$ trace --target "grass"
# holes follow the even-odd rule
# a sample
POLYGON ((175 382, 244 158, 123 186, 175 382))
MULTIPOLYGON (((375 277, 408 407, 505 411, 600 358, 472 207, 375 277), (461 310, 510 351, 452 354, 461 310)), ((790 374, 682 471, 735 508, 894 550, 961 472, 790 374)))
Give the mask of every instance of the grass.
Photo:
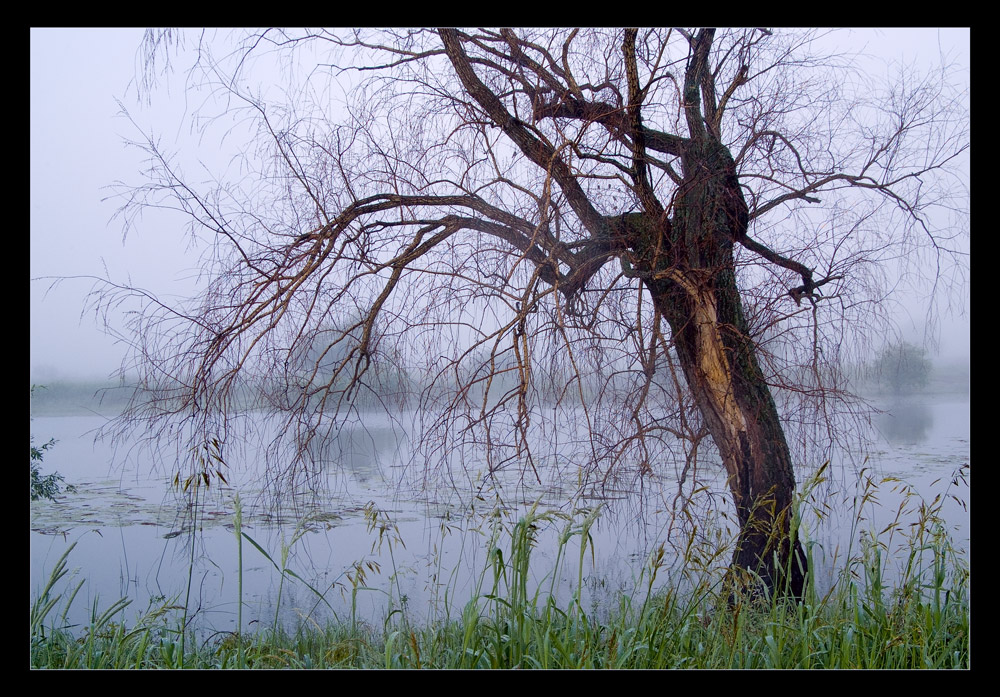
MULTIPOLYGON (((130 601, 122 598, 101 612, 95 600, 88 627, 66 627, 66 617, 80 587, 79 583, 63 596, 54 591, 65 575, 69 548, 53 569, 49 581, 30 605, 31 668, 621 668, 970 668, 969 570, 964 555, 953 547, 942 522, 939 497, 929 504, 919 500, 913 521, 900 518, 880 532, 860 534, 858 550, 844 564, 834 585, 823 593, 811 582, 801 603, 768 596, 731 600, 718 575, 705 571, 683 590, 663 581, 665 556, 662 547, 648 560, 631 589, 618 594, 610 608, 587 612, 580 596, 586 555, 593 552, 589 530, 599 512, 591 510, 574 517, 534 508, 510 527, 497 521, 488 543, 489 559, 470 598, 455 611, 447 607, 442 616, 415 626, 400 603, 377 625, 352 618, 320 627, 309 618, 292 631, 276 623, 254 634, 227 633, 199 642, 181 630, 185 610, 168 602, 145 610, 130 629, 122 617, 130 601), (531 559, 540 529, 561 525, 556 564, 577 564, 577 589, 563 602, 556 601, 555 573, 538 583, 532 580, 531 559), (890 574, 888 546, 902 542, 908 550, 895 574, 890 574)), ((400 544, 389 521, 372 512, 369 529, 379 531, 379 540, 400 544)), ((301 580, 287 569, 287 550, 283 544, 280 566, 271 560, 283 577, 301 580)), ((870 492, 861 494, 863 502, 875 498, 870 492)), ((356 590, 365 580, 352 578, 356 590)))

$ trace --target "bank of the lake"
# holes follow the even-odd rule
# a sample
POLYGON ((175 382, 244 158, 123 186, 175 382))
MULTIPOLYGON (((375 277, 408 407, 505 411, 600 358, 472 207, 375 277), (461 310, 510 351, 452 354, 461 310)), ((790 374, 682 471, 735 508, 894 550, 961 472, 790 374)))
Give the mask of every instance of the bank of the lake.
POLYGON ((922 545, 907 573, 893 589, 883 586, 877 545, 848 562, 836 586, 820 596, 811 583, 802 602, 732 595, 708 576, 684 593, 669 587, 651 591, 662 559, 651 559, 635 587, 619 592, 609 613, 588 613, 577 594, 560 606, 554 595, 528 591, 535 526, 545 515, 524 517, 514 529, 508 558, 498 555, 480 577, 480 588, 454 615, 446 614, 431 622, 413 623, 403 604, 376 623, 356 618, 325 625, 302 621, 294 631, 277 624, 243 633, 221 632, 202 640, 182 629, 186 609, 166 602, 141 614, 131 625, 121 619, 126 601, 93 609, 91 622, 75 631, 60 625, 73 598, 49 593, 66 569, 64 558, 55 567, 50 585, 31 604, 31 667, 35 668, 199 668, 203 669, 282 668, 540 668, 630 668, 764 668, 965 669, 970 667, 970 613, 967 566, 932 520, 915 541, 922 545))
POLYGON ((887 402, 876 424, 884 436, 855 468, 839 463, 799 470, 802 521, 816 573, 811 600, 795 608, 741 605, 720 612, 720 574, 730 556, 734 532, 722 477, 704 467, 690 525, 676 525, 676 480, 645 478, 643 490, 586 494, 567 507, 557 481, 535 489, 519 486, 470 503, 441 491, 402 494, 387 489, 406 444, 368 414, 358 432, 341 431, 338 485, 297 500, 299 514, 277 519, 254 502, 253 472, 232 473, 226 486, 214 486, 191 509, 189 500, 172 492, 170 472, 151 470, 140 461, 134 470, 109 469, 115 453, 91 437, 102 416, 37 416, 31 428, 39 439, 57 438, 44 463, 76 487, 74 494, 30 506, 32 666, 168 667, 179 664, 180 624, 186 623, 184 664, 200 666, 500 667, 504 666, 739 667, 967 667, 969 660, 969 402, 966 394, 887 402), (514 565, 518 523, 535 515, 530 567, 514 565), (237 493, 244 503, 242 550, 238 551, 234 505, 237 493), (62 559, 67 573, 46 589, 62 559))

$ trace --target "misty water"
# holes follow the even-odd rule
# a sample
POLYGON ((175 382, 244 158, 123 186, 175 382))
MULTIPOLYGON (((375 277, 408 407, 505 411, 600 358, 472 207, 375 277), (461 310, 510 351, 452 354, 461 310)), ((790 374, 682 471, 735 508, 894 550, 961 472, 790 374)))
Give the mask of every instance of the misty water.
MULTIPOLYGON (((509 529, 531 507, 550 516, 538 524, 538 543, 532 555, 532 579, 542 590, 552 589, 565 601, 579 588, 585 608, 598 611, 619 591, 633 592, 650 556, 664 543, 667 563, 657 575, 657 585, 682 583, 685 569, 675 561, 692 533, 706 550, 730 540, 736 531, 721 466, 702 465, 698 480, 704 487, 692 504, 693 523, 679 524, 676 476, 660 472, 604 490, 580 491, 571 467, 542 477, 543 486, 515 479, 494 482, 464 496, 460 487, 399 487, 409 452, 407 439, 386 417, 368 413, 331 445, 337 465, 323 482, 292 492, 281 516, 259 496, 259 474, 248 457, 230 464, 226 485, 214 481, 200 501, 197 530, 191 530, 184 496, 178 495, 173 473, 140 460, 124 468, 113 468, 112 446, 94 442, 93 431, 105 421, 97 415, 36 416, 30 425, 37 445, 55 437, 57 444, 45 454, 43 474, 57 470, 76 491, 30 505, 30 597, 36 597, 59 557, 75 542, 68 564, 74 575, 61 581, 59 591, 85 581, 66 619, 84 628, 94 606, 103 609, 122 596, 134 601, 121 618, 130 626, 141 611, 167 603, 186 604, 201 636, 237 630, 239 564, 234 524, 236 493, 243 503, 243 530, 270 558, 244 539, 242 568, 244 632, 272 625, 280 592, 279 621, 293 630, 297 623, 355 617, 376 625, 396 608, 414 619, 456 617, 489 566, 489 550, 495 545, 509 555, 509 529), (558 539, 596 510, 599 514, 589 531, 592 542, 581 557, 581 535, 570 536, 556 574, 558 539), (275 566, 285 550, 285 567, 296 574, 282 579, 275 566)), ((883 402, 873 447, 832 462, 803 517, 821 586, 829 586, 867 533, 881 533, 889 577, 909 552, 905 535, 920 515, 920 502, 937 506, 956 547, 968 550, 970 539, 969 497, 970 408, 967 394, 914 396, 883 402), (878 484, 878 492, 859 507, 865 482, 878 484)), ((811 466, 796 473, 800 484, 816 472, 811 466)), ((486 572, 482 593, 490 591, 493 575, 486 572)))

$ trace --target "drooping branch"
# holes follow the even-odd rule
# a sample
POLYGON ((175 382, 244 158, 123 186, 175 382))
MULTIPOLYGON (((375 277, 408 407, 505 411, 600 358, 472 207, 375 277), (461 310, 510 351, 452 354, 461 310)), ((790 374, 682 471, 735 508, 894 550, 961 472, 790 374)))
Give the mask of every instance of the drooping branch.
POLYGON ((439 32, 449 57, 465 90, 486 112, 492 121, 497 124, 525 156, 544 171, 549 172, 567 198, 567 202, 588 231, 595 236, 602 236, 605 226, 603 217, 596 209, 569 168, 553 147, 533 136, 522 122, 509 113, 500 100, 477 76, 467 55, 461 45, 461 40, 457 30, 442 28, 439 32))
POLYGON ((741 245, 777 265, 799 274, 803 280, 803 284, 788 291, 788 295, 794 299, 797 304, 801 304, 801 297, 807 297, 814 305, 816 301, 814 291, 823 285, 833 281, 842 279, 842 276, 829 276, 817 281, 813 281, 813 270, 798 261, 785 257, 775 252, 766 246, 752 239, 748 235, 744 235, 738 240, 741 245))

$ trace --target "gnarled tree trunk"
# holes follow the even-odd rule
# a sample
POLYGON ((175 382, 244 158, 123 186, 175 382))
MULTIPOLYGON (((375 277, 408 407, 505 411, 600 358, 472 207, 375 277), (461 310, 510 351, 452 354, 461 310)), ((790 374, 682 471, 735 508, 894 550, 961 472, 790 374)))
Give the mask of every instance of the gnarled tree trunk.
POLYGON ((748 214, 729 152, 721 144, 710 141, 700 153, 692 149, 685 158, 686 179, 674 205, 674 215, 657 221, 639 213, 628 218, 625 230, 635 268, 627 271, 642 278, 657 307, 670 325, 673 341, 688 386, 722 457, 741 526, 733 570, 749 570, 759 575, 768 589, 800 597, 807 561, 790 528, 795 481, 791 458, 774 400, 760 368, 736 283, 733 243, 746 234, 748 214))
POLYGON ((797 539, 792 539, 790 527, 791 505, 796 486, 790 455, 775 405, 759 367, 742 312, 732 271, 706 273, 706 269, 687 269, 647 283, 657 305, 670 323, 676 349, 688 385, 722 457, 741 528, 733 561, 736 568, 757 572, 769 589, 801 596, 806 561, 797 539))

